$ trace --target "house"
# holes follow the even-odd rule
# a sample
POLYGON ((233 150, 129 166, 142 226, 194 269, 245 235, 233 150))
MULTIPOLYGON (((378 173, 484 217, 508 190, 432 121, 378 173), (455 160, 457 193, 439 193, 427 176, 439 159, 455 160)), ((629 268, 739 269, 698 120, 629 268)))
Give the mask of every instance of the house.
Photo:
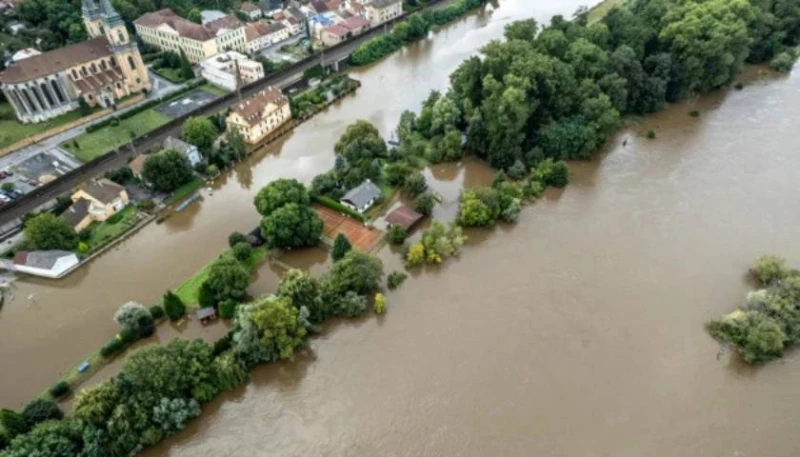
POLYGON ((263 78, 264 74, 263 66, 257 62, 240 53, 233 51, 219 54, 203 61, 201 65, 201 75, 210 83, 214 85, 230 91, 234 91, 241 86, 249 84, 263 78))
POLYGON ((340 203, 360 213, 363 213, 371 207, 381 197, 381 189, 368 179, 363 182, 358 186, 348 191, 342 199, 340 199, 340 203))
POLYGON ((371 0, 364 4, 367 19, 369 20, 373 27, 402 15, 403 11, 403 4, 402 0, 371 0))
POLYGON ((388 214, 385 220, 388 226, 394 226, 394 225, 402 227, 406 232, 410 231, 423 217, 423 215, 403 205, 402 205, 397 208, 388 214))
POLYGON ((234 50, 242 52, 246 51, 245 24, 230 14, 200 25, 178 16, 168 8, 145 14, 134 21, 136 32, 143 42, 162 50, 185 54, 188 60, 193 63, 199 63, 208 58, 228 50, 234 50))
POLYGON ((93 221, 104 221, 127 205, 129 201, 128 195, 125 188, 105 178, 88 181, 83 188, 72 194, 73 205, 62 215, 71 223, 75 230, 79 231, 88 226, 93 221))
POLYGON ((262 17, 262 10, 256 5, 252 3, 248 2, 244 2, 241 6, 239 11, 241 12, 250 18, 250 20, 256 20, 262 17))
POLYGON ((49 278, 60 278, 80 263, 75 253, 61 250, 48 250, 46 251, 23 251, 17 252, 14 258, 13 263, 14 270, 23 273, 49 278))
POLYGON ((234 106, 226 120, 228 127, 238 129, 244 138, 244 141, 250 144, 257 144, 277 129, 292 118, 290 105, 288 100, 279 89, 270 87, 257 93, 234 106))
POLYGON ((248 25, 245 31, 247 52, 254 53, 258 51, 290 37, 290 29, 280 22, 268 23, 264 21, 259 21, 248 25))
POLYGON ((371 26, 370 22, 364 18, 360 16, 351 16, 344 20, 341 24, 348 29, 353 36, 359 35, 370 28, 371 26))
POLYGON ((215 308, 211 307, 206 307, 204 308, 200 308, 196 313, 197 317, 200 321, 204 325, 209 323, 217 319, 217 314, 215 308))
POLYGON ((339 43, 353 36, 359 35, 370 27, 369 21, 359 16, 351 16, 340 23, 323 29, 320 34, 320 39, 325 46, 329 47, 339 43))
POLYGON ((192 167, 194 167, 201 163, 202 159, 197 147, 171 136, 166 139, 162 145, 163 149, 168 150, 174 150, 180 153, 186 157, 190 163, 192 167))
MULTIPOLYGON (((93 0, 82 0, 83 23, 89 39, 20 60, 6 68, 0 76, 0 84, 6 99, 12 106, 18 119, 24 123, 36 123, 45 121, 78 109, 82 101, 90 106, 115 107, 117 100, 150 89, 148 72, 141 58, 136 41, 132 40, 121 17, 108 0, 101 0, 99 5, 93 0)), ((9 25, 13 32, 15 26, 9 25)))
POLYGON ((297 19, 289 15, 280 22, 288 29, 291 36, 295 36, 303 32, 303 26, 304 22, 301 22, 297 19))

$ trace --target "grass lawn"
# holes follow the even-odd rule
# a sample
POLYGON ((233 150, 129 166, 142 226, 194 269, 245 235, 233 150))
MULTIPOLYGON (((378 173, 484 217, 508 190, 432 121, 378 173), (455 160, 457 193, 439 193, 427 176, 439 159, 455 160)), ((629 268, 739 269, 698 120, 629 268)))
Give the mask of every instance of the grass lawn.
POLYGON ((181 70, 178 68, 171 68, 163 67, 158 69, 152 70, 157 74, 174 83, 179 84, 189 80, 181 76, 181 70))
POLYGON ((136 138, 170 121, 169 118, 152 109, 148 109, 120 122, 119 126, 108 126, 91 133, 85 133, 60 145, 81 161, 87 162, 131 141, 131 131, 136 138), (75 148, 74 141, 78 142, 79 148, 75 148))
POLYGON ((117 237, 130 228, 134 222, 137 212, 135 205, 129 205, 117 214, 122 214, 121 218, 115 223, 104 222, 91 225, 92 233, 87 243, 90 249, 100 246, 117 237))
POLYGON ((78 109, 73 111, 41 123, 31 124, 23 124, 17 121, 13 108, 9 103, 2 103, 0 106, 0 147, 5 147, 25 138, 42 133, 48 130, 77 120, 82 117, 78 109))
MULTIPOLYGON (((223 257, 232 258, 232 251, 228 249, 219 256, 207 264, 193 276, 187 280, 175 289, 174 293, 179 296, 189 309, 196 309, 198 306, 198 296, 200 287, 210 274, 211 265, 218 259, 223 257)), ((253 249, 251 257, 242 263, 245 268, 252 272, 262 264, 267 259, 267 249, 263 247, 253 249)))
POLYGON ((194 179, 175 190, 165 201, 164 204, 168 206, 181 200, 187 197, 201 187, 202 187, 205 181, 201 178, 196 176, 194 179))
POLYGON ((609 11, 615 7, 620 6, 624 4, 626 0, 604 0, 603 2, 597 5, 589 11, 588 19, 588 23, 591 24, 603 19, 607 15, 609 11))
POLYGON ((223 89, 208 83, 206 83, 199 86, 198 88, 206 92, 217 96, 222 97, 228 94, 229 92, 223 89))

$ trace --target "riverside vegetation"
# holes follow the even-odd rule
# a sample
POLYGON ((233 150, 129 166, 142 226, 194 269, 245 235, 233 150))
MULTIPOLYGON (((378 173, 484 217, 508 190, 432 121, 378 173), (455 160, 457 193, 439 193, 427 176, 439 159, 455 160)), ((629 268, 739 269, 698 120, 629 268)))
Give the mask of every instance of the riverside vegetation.
POLYGON ((742 308, 709 323, 707 327, 712 336, 722 343, 735 346, 744 361, 751 364, 773 360, 781 357, 786 348, 800 342, 800 271, 787 268, 785 259, 770 254, 758 258, 750 268, 751 275, 758 281, 762 288, 747 294, 746 305, 742 308))

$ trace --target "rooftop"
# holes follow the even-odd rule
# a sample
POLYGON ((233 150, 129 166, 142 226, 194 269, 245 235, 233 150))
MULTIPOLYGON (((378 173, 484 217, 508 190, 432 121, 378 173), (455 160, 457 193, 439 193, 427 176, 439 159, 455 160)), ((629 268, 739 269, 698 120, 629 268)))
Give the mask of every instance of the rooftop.
POLYGON ((250 13, 251 12, 256 12, 260 11, 260 8, 254 4, 249 2, 243 2, 239 10, 250 13))
POLYGON ((200 41, 206 41, 212 39, 219 34, 229 30, 234 30, 245 25, 234 16, 228 15, 209 21, 203 25, 192 22, 177 15, 172 9, 167 8, 158 11, 145 14, 134 21, 136 25, 152 28, 156 28, 165 25, 174 30, 182 37, 200 41))
POLYGON ((346 36, 350 33, 350 29, 342 25, 337 24, 323 29, 324 32, 340 37, 346 36))
POLYGON ((80 198, 64 211, 61 216, 63 218, 69 222, 72 227, 75 227, 88 216, 89 210, 91 203, 88 199, 80 198))
POLYGON ((41 54, 26 58, 7 68, 0 76, 0 82, 7 84, 17 83, 31 80, 62 71, 78 65, 104 57, 108 57, 112 55, 105 37, 96 38, 73 44, 41 54))
POLYGON ((363 17, 359 16, 351 16, 345 20, 342 24, 345 27, 351 30, 362 28, 367 28, 371 26, 370 22, 363 17))
POLYGON ((402 205, 390 213, 386 218, 386 222, 391 225, 396 225, 400 226, 407 231, 411 229, 414 225, 422 219, 423 215, 403 205, 402 205))
POLYGON ((366 5, 371 6, 372 6, 376 8, 381 9, 388 7, 392 5, 397 4, 402 2, 402 0, 372 0, 366 5))
POLYGON ((251 126, 260 122, 264 109, 270 104, 274 104, 281 107, 289 103, 279 88, 269 88, 259 92, 240 103, 233 108, 232 112, 237 114, 251 126))
POLYGON ((358 208, 362 208, 381 195, 381 190, 373 183, 369 180, 366 180, 356 187, 347 192, 341 201, 346 201, 358 208))
POLYGON ((84 186, 82 190, 99 201, 106 204, 110 203, 119 197, 121 192, 125 191, 124 187, 105 178, 100 178, 102 179, 88 181, 84 186))
POLYGON ((76 255, 72 252, 60 250, 49 250, 47 251, 23 251, 17 252, 14 258, 14 264, 28 267, 44 269, 51 269, 59 259, 76 255))

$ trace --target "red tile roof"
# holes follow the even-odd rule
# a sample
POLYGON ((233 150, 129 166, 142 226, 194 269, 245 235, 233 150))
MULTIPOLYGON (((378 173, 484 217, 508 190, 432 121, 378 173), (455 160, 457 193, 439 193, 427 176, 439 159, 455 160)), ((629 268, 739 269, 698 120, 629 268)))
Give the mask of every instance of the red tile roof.
POLYGON ((0 76, 0 82, 9 84, 27 81, 62 71, 81 64, 112 55, 106 37, 99 37, 70 45, 48 52, 27 58, 7 68, 0 76))
POLYGON ((402 227, 408 231, 418 222, 423 218, 423 215, 405 206, 400 206, 389 214, 386 218, 386 222, 391 225, 397 225, 402 227))

